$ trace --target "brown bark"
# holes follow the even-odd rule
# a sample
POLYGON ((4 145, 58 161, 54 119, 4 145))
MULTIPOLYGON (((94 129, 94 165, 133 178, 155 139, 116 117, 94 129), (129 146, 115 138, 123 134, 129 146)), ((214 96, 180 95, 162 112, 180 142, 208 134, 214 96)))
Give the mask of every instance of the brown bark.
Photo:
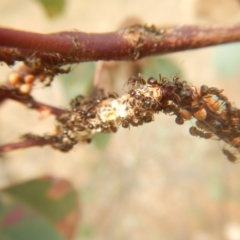
POLYGON ((59 66, 71 63, 75 63, 88 61, 107 60, 136 60, 144 57, 200 48, 204 47, 233 42, 240 41, 240 23, 224 26, 214 26, 209 27, 199 26, 194 26, 164 27, 159 29, 154 26, 149 27, 138 25, 130 26, 115 32, 105 33, 86 33, 74 31, 75 32, 63 32, 48 34, 41 34, 3 28, 0 28, 0 60, 12 64, 17 60, 23 60, 28 61, 35 58, 41 59, 43 65, 59 66))

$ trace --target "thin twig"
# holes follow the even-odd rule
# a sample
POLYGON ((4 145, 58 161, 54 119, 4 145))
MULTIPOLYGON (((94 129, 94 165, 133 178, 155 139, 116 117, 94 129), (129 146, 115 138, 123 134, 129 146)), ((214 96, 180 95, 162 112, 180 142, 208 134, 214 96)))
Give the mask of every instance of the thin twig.
POLYGON ((51 145, 51 143, 50 141, 43 138, 37 137, 39 138, 31 139, 23 139, 17 142, 0 145, 0 153, 8 152, 11 151, 19 149, 27 148, 36 146, 39 147, 49 145, 51 145))
POLYGON ((49 114, 53 114, 54 115, 59 116, 69 111, 62 109, 49 105, 36 101, 32 96, 27 94, 23 94, 16 90, 10 89, 6 87, 0 87, 0 103, 7 99, 11 99, 21 103, 28 107, 28 108, 35 109, 39 111, 48 111, 49 114))

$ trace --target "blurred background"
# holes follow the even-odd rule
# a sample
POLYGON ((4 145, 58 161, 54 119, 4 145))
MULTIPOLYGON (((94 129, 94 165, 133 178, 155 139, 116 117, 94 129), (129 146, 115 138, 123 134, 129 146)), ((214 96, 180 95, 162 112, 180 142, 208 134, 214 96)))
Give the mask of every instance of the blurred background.
MULTIPOLYGON (((155 121, 137 128, 121 129, 115 134, 96 135, 91 145, 78 144, 70 153, 61 153, 48 147, 17 150, 1 156, 0 167, 0 187, 2 188, 31 179, 46 175, 68 179, 78 192, 81 205, 81 218, 75 239, 120 240, 124 239, 139 240, 151 239, 178 240, 240 240, 240 164, 231 164, 221 152, 224 145, 215 140, 206 140, 190 136, 188 130, 192 125, 191 120, 180 126, 175 124, 174 117, 159 114, 155 116, 155 121)), ((240 20, 240 2, 236 0, 159 0, 137 1, 116 0, 88 1, 68 0, 59 15, 54 15, 54 9, 47 13, 40 1, 28 0, 0 0, 0 26, 44 33, 72 30, 88 32, 103 32, 112 31, 133 23, 153 24, 159 26, 192 24, 205 25, 234 23, 240 20)), ((85 63, 76 65, 70 74, 56 77, 50 88, 35 87, 33 94, 37 100, 60 107, 67 108, 70 100, 78 94, 87 94, 92 84, 96 66, 102 65, 101 85, 108 91, 122 93, 124 84, 131 75, 140 72, 146 77, 161 75, 171 77, 176 75, 196 86, 206 85, 224 89, 224 92, 236 106, 240 106, 240 43, 231 44, 149 58, 134 62, 85 63)), ((1 105, 0 114, 0 143, 16 141, 21 134, 30 132, 35 133, 53 132, 54 117, 40 120, 37 112, 29 110, 16 102, 8 101, 1 105)), ((11 69, 2 63, 0 81, 4 82, 11 69)))

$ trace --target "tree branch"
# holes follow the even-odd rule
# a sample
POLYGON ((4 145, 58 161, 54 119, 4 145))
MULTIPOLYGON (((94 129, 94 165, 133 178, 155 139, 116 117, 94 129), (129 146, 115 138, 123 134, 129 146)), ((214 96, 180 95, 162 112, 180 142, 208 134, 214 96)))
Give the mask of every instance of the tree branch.
POLYGON ((23 137, 22 140, 17 142, 0 145, 0 153, 7 152, 14 150, 26 148, 33 147, 35 146, 40 147, 48 145, 51 145, 51 139, 49 139, 42 137, 35 135, 37 136, 32 135, 32 137, 28 136, 29 137, 23 137))
POLYGON ((160 76, 159 80, 151 77, 146 80, 139 76, 129 78, 126 84, 129 88, 129 92, 119 97, 118 95, 109 93, 106 96, 103 91, 99 89, 99 93, 89 98, 85 98, 80 95, 71 101, 70 108, 67 112, 58 116, 54 134, 40 136, 33 134, 25 134, 18 143, 11 143, 0 146, 0 153, 26 147, 49 145, 63 152, 68 152, 79 142, 90 143, 93 135, 100 132, 107 133, 115 133, 119 127, 127 128, 131 127, 138 127, 144 124, 154 121, 154 114, 163 113, 175 117, 176 124, 182 125, 185 121, 192 120, 196 120, 189 129, 190 135, 206 139, 216 139, 224 141, 227 145, 222 150, 228 160, 234 163, 238 161, 237 153, 240 154, 240 109, 236 108, 229 100, 228 97, 222 94, 223 90, 215 87, 209 87, 205 85, 198 87, 189 84, 185 81, 180 81, 176 76, 169 80, 160 76))
POLYGON ((48 111, 49 114, 53 114, 54 115, 59 116, 65 113, 68 113, 68 111, 66 110, 51 106, 37 101, 33 99, 33 98, 31 95, 25 94, 20 93, 18 90, 10 89, 4 86, 0 87, 0 103, 7 99, 11 99, 19 102, 27 106, 28 108, 35 109, 41 112, 42 111, 48 111))
POLYGON ((4 61, 9 64, 13 64, 15 60, 28 61, 32 59, 40 59, 43 65, 55 67, 67 64, 89 61, 106 60, 136 60, 148 56, 156 55, 199 48, 233 42, 240 41, 240 23, 230 25, 210 27, 195 26, 165 27, 159 29, 154 26, 148 27, 139 25, 135 25, 121 29, 115 32, 105 33, 86 33, 74 31, 72 32, 63 32, 48 34, 41 34, 15 30, 4 28, 0 28, 0 61, 4 61))

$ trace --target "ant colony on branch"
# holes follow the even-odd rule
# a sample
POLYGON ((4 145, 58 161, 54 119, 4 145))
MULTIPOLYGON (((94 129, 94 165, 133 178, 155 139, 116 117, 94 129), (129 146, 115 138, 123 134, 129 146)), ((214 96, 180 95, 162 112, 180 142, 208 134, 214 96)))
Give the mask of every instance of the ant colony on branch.
MULTIPOLYGON (((199 88, 192 85, 185 81, 181 81, 176 76, 171 79, 163 78, 159 74, 159 79, 152 77, 145 79, 139 74, 138 76, 133 76, 128 79, 124 85, 126 93, 119 97, 117 93, 105 93, 102 89, 98 89, 91 97, 86 97, 79 95, 70 102, 70 109, 65 111, 57 117, 56 133, 53 135, 48 135, 44 137, 44 141, 46 141, 55 148, 65 152, 69 151, 73 146, 79 142, 83 142, 90 143, 92 135, 99 132, 108 133, 115 133, 119 127, 127 128, 140 126, 146 123, 151 123, 154 119, 154 114, 163 113, 171 116, 174 115, 176 124, 181 125, 188 120, 195 120, 195 122, 189 130, 190 135, 205 139, 214 139, 223 141, 226 145, 222 151, 230 162, 238 162, 238 155, 240 151, 240 109, 233 106, 226 96, 222 94, 223 90, 214 87, 210 87, 203 85, 199 88)), ((11 76, 9 82, 14 87, 15 91, 19 91, 19 97, 24 101, 31 101, 31 97, 28 93, 27 84, 33 85, 33 77, 28 75, 22 79, 15 74, 11 76)), ((14 93, 14 99, 18 96, 14 93)))
POLYGON ((127 89, 127 93, 120 97, 115 93, 110 93, 106 94, 103 90, 99 90, 93 97, 89 98, 80 95, 73 99, 70 104, 72 110, 60 116, 57 120, 58 121, 56 138, 52 146, 63 151, 68 151, 79 141, 90 143, 92 134, 100 132, 116 132, 119 127, 127 128, 140 126, 146 123, 152 122, 155 114, 162 112, 168 115, 175 115, 175 122, 181 126, 187 120, 196 119, 195 126, 190 127, 189 131, 192 136, 208 139, 214 138, 223 141, 235 151, 224 148, 223 152, 231 162, 235 162, 239 159, 236 156, 240 150, 240 110, 232 106, 227 97, 222 94, 223 90, 204 85, 198 88, 189 84, 185 81, 181 81, 176 76, 171 79, 162 78, 160 74, 159 79, 151 77, 145 80, 141 75, 130 77, 124 85, 127 89))

